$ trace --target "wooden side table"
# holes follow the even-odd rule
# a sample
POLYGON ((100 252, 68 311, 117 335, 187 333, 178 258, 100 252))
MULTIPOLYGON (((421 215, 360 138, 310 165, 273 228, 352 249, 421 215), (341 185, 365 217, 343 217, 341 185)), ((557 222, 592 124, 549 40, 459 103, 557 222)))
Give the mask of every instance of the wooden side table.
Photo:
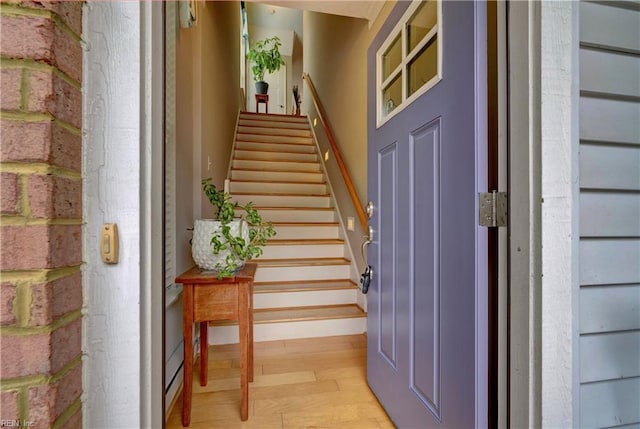
POLYGON ((268 94, 255 94, 256 108, 256 113, 258 113, 259 103, 265 103, 265 113, 268 114, 268 106, 269 98, 268 94))
POLYGON ((191 411, 193 371, 193 323, 200 322, 200 384, 205 387, 207 383, 208 349, 208 321, 229 320, 237 320, 239 325, 241 403, 241 421, 248 420, 248 382, 253 380, 253 281, 257 265, 248 261, 242 270, 234 276, 218 280, 215 273, 202 271, 196 266, 177 277, 175 282, 183 284, 183 325, 184 347, 184 376, 182 422, 183 426, 190 425, 191 411))

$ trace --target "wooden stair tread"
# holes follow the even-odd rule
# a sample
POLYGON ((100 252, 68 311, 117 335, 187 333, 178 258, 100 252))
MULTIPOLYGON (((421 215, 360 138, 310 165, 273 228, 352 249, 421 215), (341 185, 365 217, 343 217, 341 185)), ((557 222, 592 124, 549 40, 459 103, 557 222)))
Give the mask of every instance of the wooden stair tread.
POLYGON ((316 155, 318 154, 314 152, 304 153, 306 152, 288 151, 283 150, 265 149, 254 149, 236 148, 235 151, 251 152, 256 153, 276 153, 280 154, 307 155, 316 155))
POLYGON ((352 281, 348 279, 337 279, 335 280, 320 280, 277 282, 260 282, 254 283, 254 293, 267 293, 290 292, 321 291, 328 290, 335 290, 356 289, 357 285, 352 281))
POLYGON ((317 194, 307 193, 303 194, 287 193, 280 193, 274 192, 276 193, 254 192, 232 192, 232 196, 239 196, 237 195, 246 196, 270 196, 305 197, 329 197, 329 194, 317 194))
POLYGON ((272 226, 290 227, 288 226, 295 227, 299 227, 306 226, 313 227, 317 226, 320 227, 329 227, 339 226, 339 222, 275 222, 276 221, 272 222, 272 226))
POLYGON ((277 210, 298 211, 296 210, 305 211, 332 211, 336 210, 332 207, 297 207, 281 206, 277 207, 263 206, 254 206, 255 209, 259 211, 268 210, 277 210))
MULTIPOLYGON (((238 128, 249 129, 257 134, 262 132, 264 130, 272 130, 290 132, 306 133, 312 135, 307 123, 284 121, 262 121, 254 119, 246 119, 246 118, 239 121, 238 128), (254 123, 256 122, 261 122, 258 124, 254 123), (246 122, 251 121, 251 124, 246 122)), ((288 135, 296 135, 294 134, 285 134, 288 135)))
POLYGON ((269 162, 274 163, 272 162, 293 163, 291 162, 298 164, 298 163, 307 164, 319 164, 319 162, 317 161, 292 160, 283 160, 265 159, 247 158, 234 156, 233 160, 236 161, 248 161, 265 162, 269 162))
MULTIPOLYGON (((294 145, 307 146, 311 146, 315 147, 312 141, 311 143, 306 142, 302 143, 298 142, 285 142, 263 141, 243 140, 240 136, 245 134, 243 134, 243 133, 238 133, 237 137, 236 138, 236 142, 246 143, 269 144, 273 144, 294 145)), ((243 150, 240 147, 239 150, 243 150)))
POLYGON ((326 182, 322 181, 323 182, 302 181, 284 180, 259 180, 261 181, 256 180, 236 179, 230 179, 230 183, 238 182, 236 183, 246 183, 267 184, 271 183, 276 184, 290 184, 299 185, 297 184, 304 185, 326 185, 326 182))
POLYGON ((254 261, 258 264, 258 269, 263 268, 289 267, 310 266, 321 266, 344 265, 350 265, 351 261, 345 258, 291 258, 289 259, 258 259, 254 261))
MULTIPOLYGON (((256 140, 259 142, 280 143, 287 144, 304 144, 313 145, 313 136, 301 136, 281 135, 259 134, 255 133, 251 133, 239 131, 236 135, 236 140, 247 142, 242 138, 250 136, 254 138, 267 138, 267 140, 256 140), (277 141, 269 141, 268 137, 272 137, 277 139, 277 141)), ((248 140, 249 142, 253 142, 255 140, 248 140)))
MULTIPOLYGON (((269 137, 282 138, 282 137, 300 139, 309 139, 313 138, 309 135, 297 135, 285 134, 269 133, 249 132, 244 130, 238 132, 238 135, 251 136, 269 137)), ((277 130, 277 128, 272 128, 273 130, 277 130)))
POLYGON ((232 167, 232 171, 248 171, 271 172, 293 173, 310 174, 322 174, 322 172, 318 170, 318 171, 291 170, 289 169, 274 169, 272 168, 268 169, 246 168, 240 168, 232 167))
POLYGON ((310 245, 333 244, 344 244, 344 240, 338 239, 271 239, 267 241, 267 245, 310 245))
MULTIPOLYGON (((320 306, 282 308, 260 309, 254 309, 254 324, 274 323, 304 321, 324 320, 331 319, 357 318, 366 317, 366 313, 356 304, 344 304, 340 305, 320 306)), ((222 321, 218 322, 210 322, 210 325, 219 326, 237 325, 236 321, 222 321)))
POLYGON ((239 124, 238 127, 239 133, 245 134, 278 137, 304 137, 306 138, 311 137, 311 131, 307 128, 289 128, 285 126, 279 126, 253 125, 245 125, 239 124))
POLYGON ((278 114, 274 113, 269 114, 263 113, 257 113, 246 111, 240 112, 240 117, 250 117, 253 119, 263 117, 265 121, 270 119, 268 118, 283 118, 300 119, 296 122, 301 122, 306 121, 307 116, 305 115, 278 114))
POLYGON ((260 309, 254 310, 254 323, 267 323, 292 321, 333 319, 340 318, 366 317, 366 313, 361 308, 355 304, 309 307, 300 307, 276 309, 260 309))

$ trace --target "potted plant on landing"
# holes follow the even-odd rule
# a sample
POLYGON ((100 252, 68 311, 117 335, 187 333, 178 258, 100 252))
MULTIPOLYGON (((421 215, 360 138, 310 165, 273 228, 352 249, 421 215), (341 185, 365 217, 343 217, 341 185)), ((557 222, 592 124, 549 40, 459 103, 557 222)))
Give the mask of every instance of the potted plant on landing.
POLYGON ((268 239, 276 234, 271 222, 265 222, 251 203, 241 205, 231 200, 229 193, 217 189, 210 178, 202 180, 202 190, 215 208, 214 219, 200 219, 195 221, 192 245, 192 255, 195 262, 201 269, 216 271, 218 279, 231 276, 243 267, 247 260, 261 256, 268 239), (237 208, 243 209, 244 213, 240 218, 235 217, 237 208))
POLYGON ((256 94, 267 94, 268 90, 268 83, 264 81, 265 72, 272 73, 279 70, 285 63, 279 51, 281 44, 279 37, 275 36, 270 38, 266 38, 255 43, 250 49, 246 56, 253 64, 252 69, 253 77, 256 82, 256 94))

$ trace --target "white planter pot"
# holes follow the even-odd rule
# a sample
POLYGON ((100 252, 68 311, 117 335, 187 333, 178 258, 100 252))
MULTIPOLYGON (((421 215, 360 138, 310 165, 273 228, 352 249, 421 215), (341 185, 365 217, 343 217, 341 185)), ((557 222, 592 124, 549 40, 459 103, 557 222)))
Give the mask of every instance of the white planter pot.
MULTIPOLYGON (((211 240, 215 231, 221 228, 221 222, 213 219, 199 219, 195 221, 192 243, 192 256, 195 262, 201 269, 216 271, 225 265, 225 261, 229 253, 228 251, 219 252, 218 254, 214 254, 213 247, 211 240)), ((249 230, 248 226, 244 220, 237 220, 229 224, 232 235, 243 237, 247 242, 249 239, 249 230)), ((243 268, 245 261, 238 261, 238 267, 243 268)))

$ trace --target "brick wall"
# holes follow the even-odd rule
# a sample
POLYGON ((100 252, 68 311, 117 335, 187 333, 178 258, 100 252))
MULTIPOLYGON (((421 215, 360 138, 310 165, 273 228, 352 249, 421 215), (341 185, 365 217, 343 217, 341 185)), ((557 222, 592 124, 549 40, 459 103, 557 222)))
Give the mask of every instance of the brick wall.
POLYGON ((82 426, 81 407, 82 376, 81 353, 82 260, 81 235, 82 211, 81 150, 82 102, 81 98, 82 52, 80 41, 82 26, 82 2, 68 2, 0 0, 0 273, 0 427, 13 425, 17 422, 36 428, 77 428, 82 426))

